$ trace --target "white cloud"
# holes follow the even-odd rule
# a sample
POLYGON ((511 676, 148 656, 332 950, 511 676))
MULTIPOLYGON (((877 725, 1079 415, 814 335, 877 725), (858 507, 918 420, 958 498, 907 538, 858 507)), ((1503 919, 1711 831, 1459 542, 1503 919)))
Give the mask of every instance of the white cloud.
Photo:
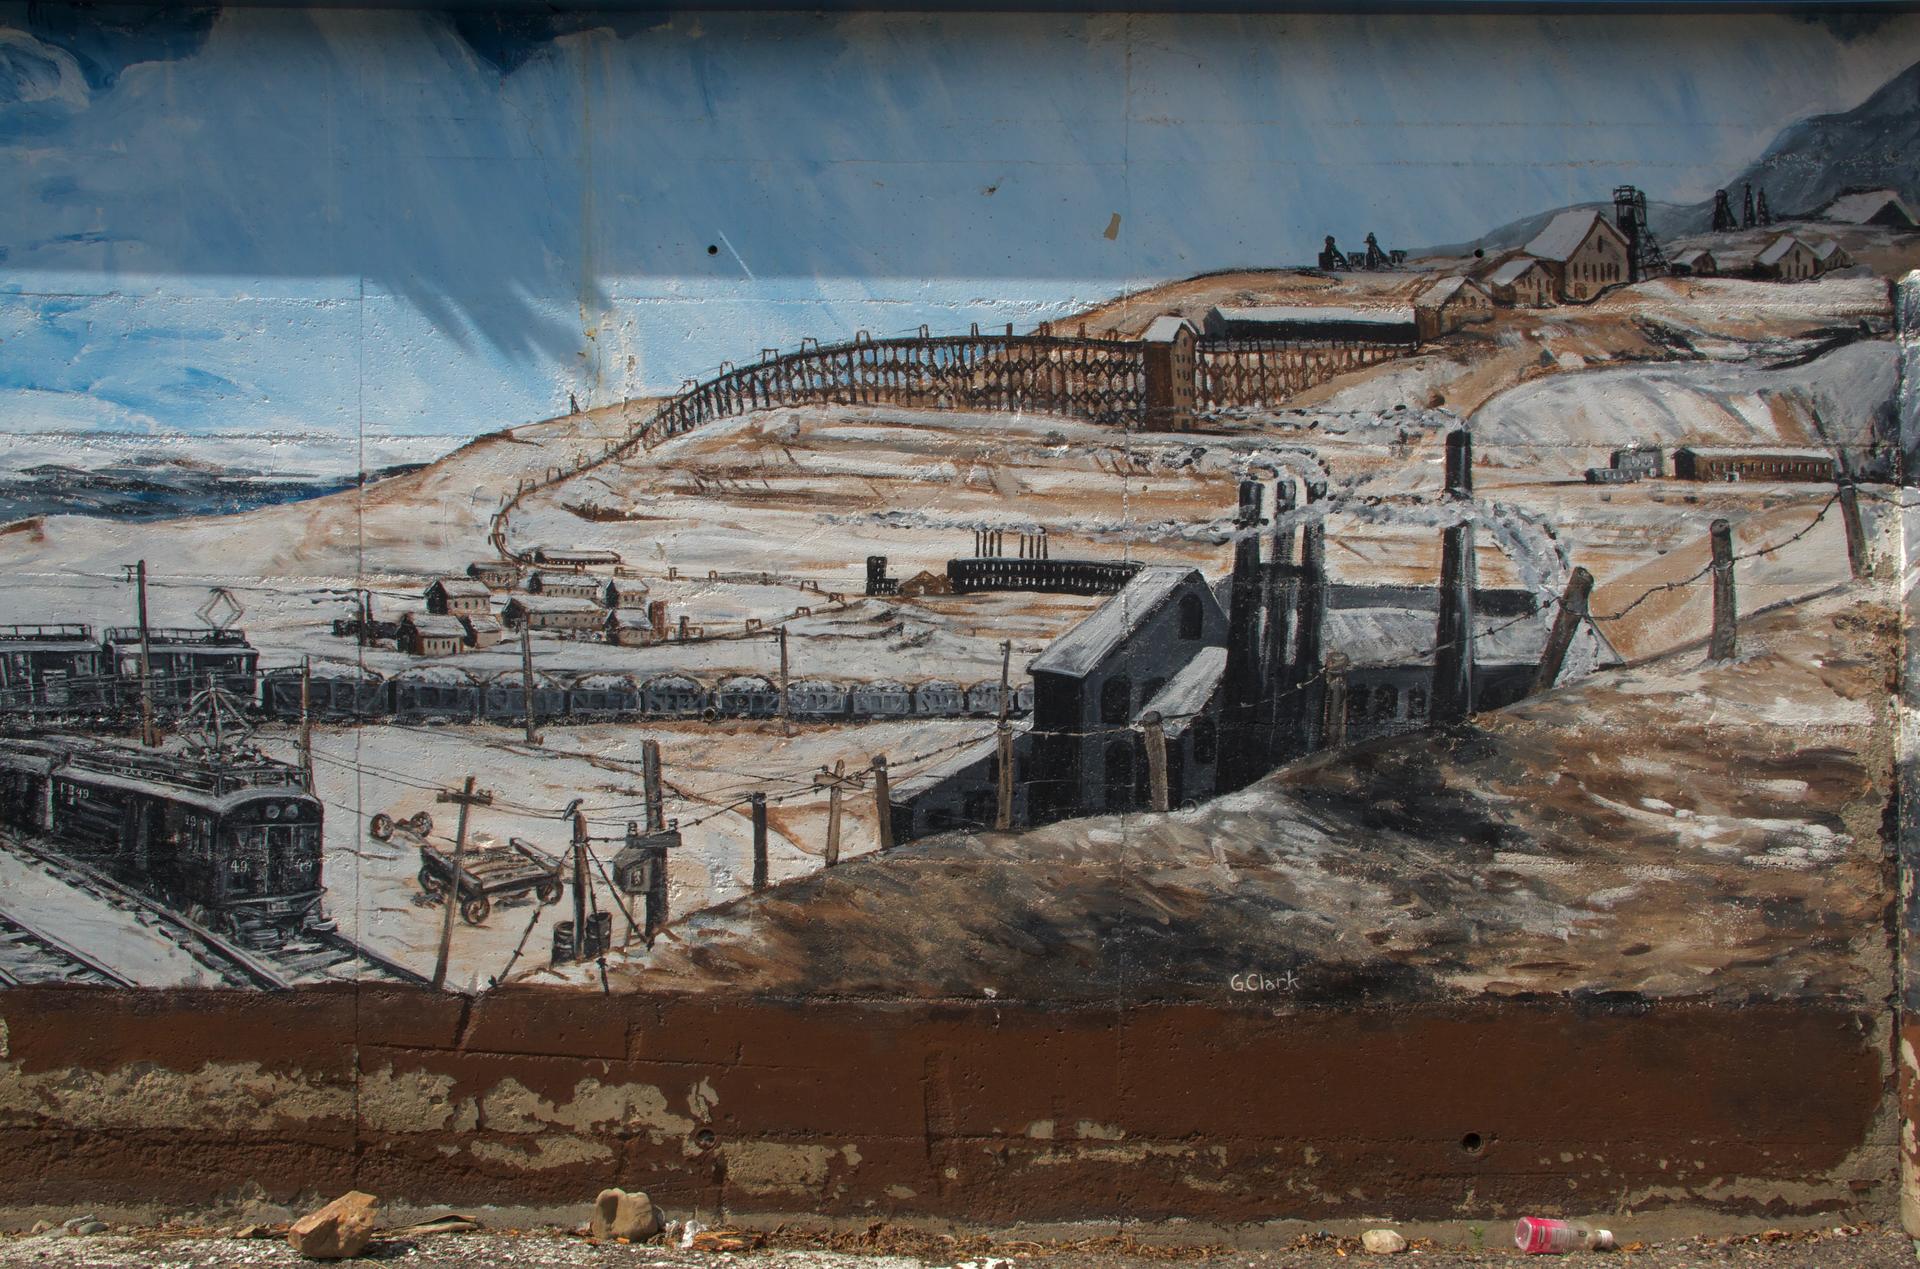
POLYGON ((90 98, 90 90, 75 58, 66 51, 47 44, 22 31, 0 29, 0 106, 22 103, 56 102, 77 110, 86 108, 90 98))

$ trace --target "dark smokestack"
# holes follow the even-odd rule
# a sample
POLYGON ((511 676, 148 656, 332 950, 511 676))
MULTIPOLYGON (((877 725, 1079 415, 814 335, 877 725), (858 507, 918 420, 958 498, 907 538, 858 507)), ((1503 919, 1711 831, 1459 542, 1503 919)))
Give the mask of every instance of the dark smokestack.
POLYGON ((1296 506, 1296 491, 1294 481, 1288 477, 1282 477, 1275 481, 1273 488, 1273 507, 1271 520, 1273 545, 1270 562, 1286 564, 1293 562, 1295 535, 1295 530, 1290 522, 1284 523, 1296 506))
POLYGON ((1431 698, 1431 721, 1438 726, 1464 721, 1474 710, 1473 606, 1475 585, 1474 530, 1470 522, 1444 530, 1438 617, 1431 698))
POLYGON ((1445 465, 1445 491, 1448 497, 1469 499, 1473 497, 1472 443, 1471 432, 1462 428, 1449 432, 1446 438, 1445 465))
POLYGON ((1261 589, 1260 546, 1257 533, 1262 488, 1257 481, 1243 481, 1239 483, 1233 569, 1229 589, 1227 660, 1223 675, 1223 721, 1226 740, 1221 756, 1220 781, 1223 788, 1240 788, 1258 773, 1252 748, 1260 696, 1260 667, 1259 648, 1261 589))

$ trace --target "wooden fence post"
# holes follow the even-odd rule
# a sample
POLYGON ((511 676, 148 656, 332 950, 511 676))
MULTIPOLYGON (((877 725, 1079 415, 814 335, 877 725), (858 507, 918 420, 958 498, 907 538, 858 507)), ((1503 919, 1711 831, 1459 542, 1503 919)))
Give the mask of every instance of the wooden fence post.
POLYGON ((1708 658, 1715 661, 1733 660, 1737 651, 1737 610, 1731 525, 1726 519, 1715 519, 1710 526, 1712 561, 1710 567, 1713 580, 1713 621, 1708 658))
POLYGON ((767 809, 765 793, 755 792, 750 795, 753 840, 753 872, 752 889, 757 892, 764 890, 768 884, 767 809))
POLYGON ((1589 601, 1595 578, 1585 567, 1575 567, 1571 572, 1562 596, 1550 634, 1537 668, 1529 694, 1537 694, 1551 689, 1557 681, 1572 640, 1581 623, 1589 615, 1589 601))
POLYGON ((894 848, 894 839, 890 798, 888 765, 886 755, 873 756, 872 766, 878 823, 878 835, 879 849, 884 852, 894 848))

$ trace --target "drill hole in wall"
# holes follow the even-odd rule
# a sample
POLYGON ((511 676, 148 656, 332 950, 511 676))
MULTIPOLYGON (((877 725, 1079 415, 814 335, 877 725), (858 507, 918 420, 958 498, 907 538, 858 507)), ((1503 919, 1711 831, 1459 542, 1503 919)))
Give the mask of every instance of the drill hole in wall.
POLYGON ((1477 1155, 1482 1152, 1484 1145, 1483 1137, 1477 1133, 1470 1132, 1462 1137, 1459 1144, 1462 1151, 1471 1155, 1477 1155))
POLYGON ((711 244, 707 247, 707 254, 711 255, 717 255, 719 249, 717 245, 711 244))
POLYGON ((708 1150, 713 1148, 717 1140, 716 1134, 709 1128, 701 1128, 694 1135, 694 1143, 700 1150, 708 1150))

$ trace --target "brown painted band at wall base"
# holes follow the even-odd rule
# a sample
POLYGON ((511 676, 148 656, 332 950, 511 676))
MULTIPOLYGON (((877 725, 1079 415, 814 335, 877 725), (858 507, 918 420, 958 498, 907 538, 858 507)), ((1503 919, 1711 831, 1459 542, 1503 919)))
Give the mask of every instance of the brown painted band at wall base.
POLYGON ((1368 1217, 1435 1221, 1684 1208, 1776 1222, 1884 1218, 1893 1210, 1896 1171, 1889 1033, 1878 1014, 1835 1006, 1527 1003, 1331 1012, 1152 1004, 1066 1010, 995 1003, 864 1003, 503 991, 476 1000, 376 989, 258 995, 33 988, 0 995, 0 1208, 86 1203, 193 1209, 247 1195, 279 1204, 360 1187, 392 1203, 483 1203, 563 1209, 610 1185, 644 1189, 671 1212, 1008 1223, 1185 1220, 1208 1226, 1368 1217))

